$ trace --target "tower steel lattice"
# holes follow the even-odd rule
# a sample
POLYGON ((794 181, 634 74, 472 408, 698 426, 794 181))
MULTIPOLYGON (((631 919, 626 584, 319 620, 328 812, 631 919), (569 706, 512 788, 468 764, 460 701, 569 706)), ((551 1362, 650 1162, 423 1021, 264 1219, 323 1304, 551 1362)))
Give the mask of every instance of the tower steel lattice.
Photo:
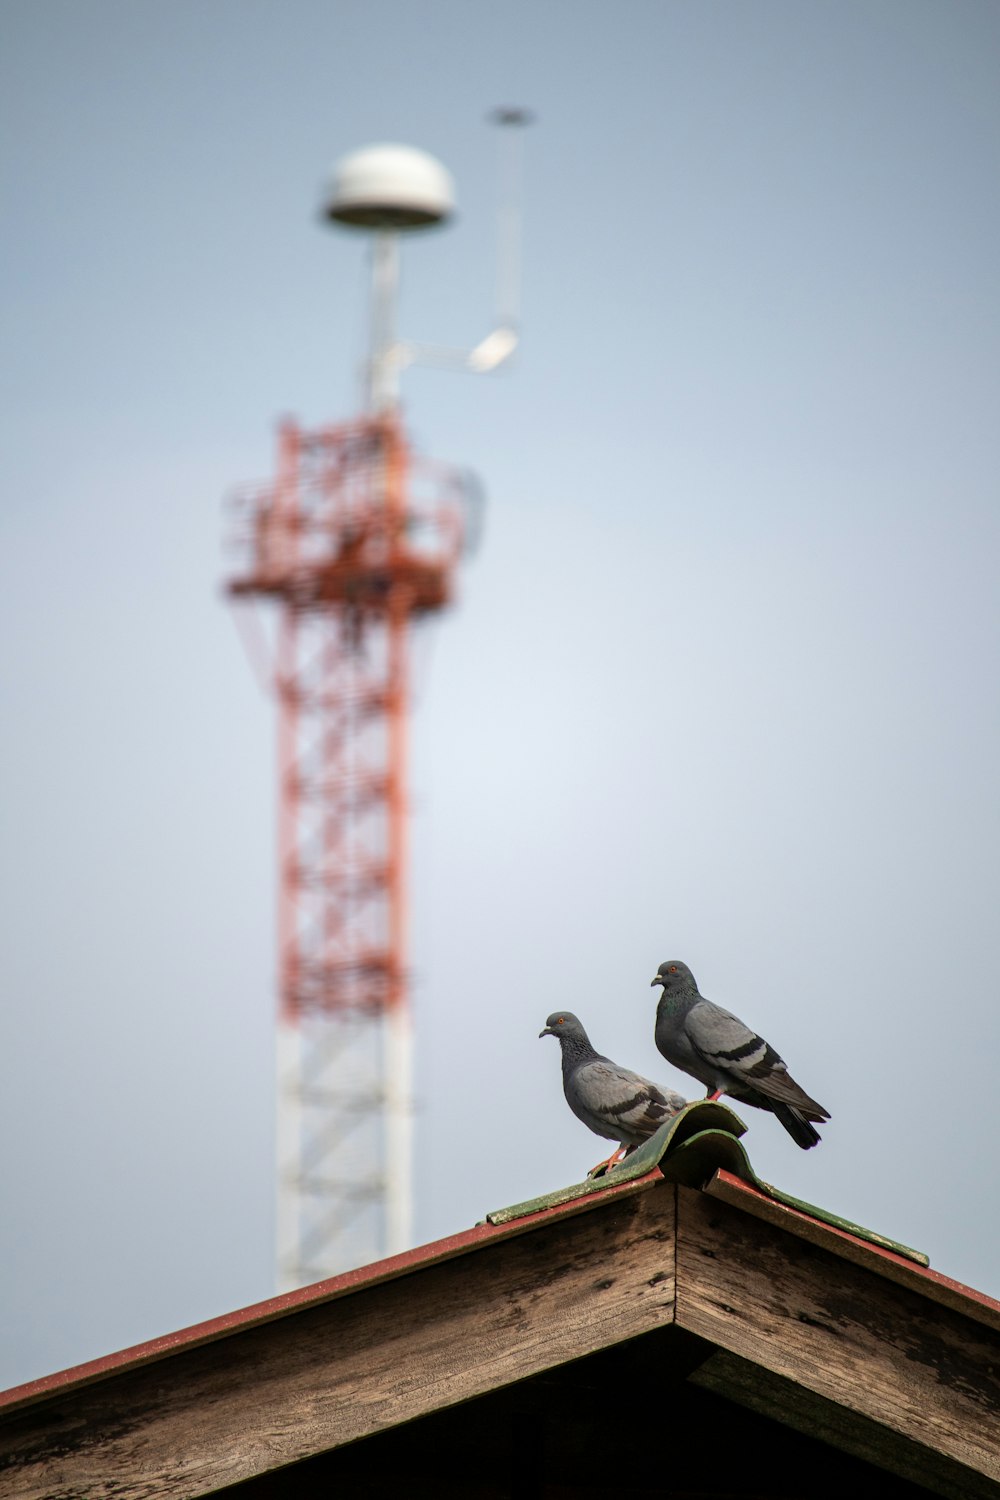
POLYGON ((228 586, 234 598, 274 599, 279 608, 274 674, 278 702, 279 816, 279 1279, 289 1288, 410 1244, 411 1097, 406 883, 408 652, 413 623, 442 609, 450 600, 462 545, 467 481, 460 472, 414 461, 394 407, 339 426, 306 431, 289 422, 281 428, 275 481, 234 497, 246 567, 228 586))

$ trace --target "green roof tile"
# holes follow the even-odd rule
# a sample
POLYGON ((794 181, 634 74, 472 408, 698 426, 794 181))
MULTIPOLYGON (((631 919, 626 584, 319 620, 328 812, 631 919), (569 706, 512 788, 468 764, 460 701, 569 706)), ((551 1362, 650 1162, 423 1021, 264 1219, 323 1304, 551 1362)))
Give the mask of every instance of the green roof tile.
POLYGON ((930 1264, 927 1255, 782 1191, 756 1176, 740 1139, 748 1128, 730 1108, 715 1101, 700 1100, 689 1104, 612 1170, 524 1202, 490 1212, 484 1222, 500 1225, 644 1178, 656 1167, 664 1179, 701 1189, 718 1169, 726 1170, 776 1202, 925 1267, 930 1264))

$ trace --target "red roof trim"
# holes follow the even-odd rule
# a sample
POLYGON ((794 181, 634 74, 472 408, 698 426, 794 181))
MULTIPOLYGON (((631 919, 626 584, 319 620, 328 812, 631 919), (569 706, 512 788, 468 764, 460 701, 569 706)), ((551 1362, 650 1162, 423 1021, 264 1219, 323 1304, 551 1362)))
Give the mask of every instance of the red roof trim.
POLYGON ((653 1186, 663 1178, 656 1166, 643 1178, 621 1183, 501 1225, 485 1223, 397 1255, 376 1261, 299 1289, 257 1303, 0 1392, 0 1413, 36 1402, 57 1391, 65 1392, 98 1380, 258 1326, 464 1254, 531 1229, 544 1222, 580 1213, 611 1198, 653 1186))
MULTIPOLYGON (((723 1187, 726 1201, 733 1202, 734 1198, 752 1199, 767 1207, 770 1218, 787 1216, 817 1227, 825 1234, 846 1242, 864 1251, 866 1257, 873 1257, 886 1262, 906 1273, 906 1277, 924 1283, 928 1295, 954 1308, 959 1300, 971 1303, 988 1314, 987 1320, 996 1325, 1000 1324, 1000 1302, 979 1291, 871 1241, 857 1236, 772 1198, 760 1189, 720 1167, 706 1188, 711 1193, 713 1183, 717 1182, 723 1187)), ((962 1311, 972 1314, 974 1310, 965 1306, 962 1311)))
MULTIPOLYGON (((406 1252, 359 1267, 339 1275, 0 1392, 0 1411, 9 1411, 82 1386, 258 1326, 476 1250, 490 1244, 527 1232, 543 1223, 585 1212, 610 1199, 652 1187, 664 1179, 657 1166, 644 1177, 616 1184, 500 1225, 485 1223, 406 1252)), ((869 1260, 874 1258, 894 1267, 893 1279, 918 1285, 936 1300, 975 1315, 976 1308, 986 1313, 989 1322, 1000 1323, 1000 1303, 983 1293, 773 1199, 725 1169, 718 1169, 711 1180, 723 1190, 717 1196, 744 1204, 748 1212, 766 1210, 768 1219, 780 1218, 792 1230, 795 1221, 810 1225, 811 1232, 845 1242, 869 1260)))

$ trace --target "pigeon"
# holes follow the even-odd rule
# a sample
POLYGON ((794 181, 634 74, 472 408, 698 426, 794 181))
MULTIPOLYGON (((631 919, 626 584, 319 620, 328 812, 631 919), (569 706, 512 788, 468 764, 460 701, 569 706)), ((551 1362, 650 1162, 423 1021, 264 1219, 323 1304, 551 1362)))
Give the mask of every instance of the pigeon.
POLYGON ((685 1107, 687 1101, 676 1091, 663 1089, 639 1075, 618 1065, 595 1051, 582 1024, 574 1014, 565 1011, 551 1013, 539 1037, 556 1036, 560 1042, 564 1093, 568 1104, 576 1116, 596 1134, 621 1143, 618 1151, 591 1170, 591 1176, 603 1167, 610 1169, 632 1149, 650 1137, 665 1122, 685 1107))
POLYGON ((727 1010, 702 997, 690 969, 678 959, 662 963, 650 984, 663 986, 657 1009, 654 1037, 657 1048, 670 1063, 704 1083, 712 1100, 725 1093, 748 1105, 772 1111, 798 1146, 806 1150, 816 1145, 821 1138, 810 1122, 827 1120, 831 1116, 792 1079, 782 1058, 768 1043, 727 1010))

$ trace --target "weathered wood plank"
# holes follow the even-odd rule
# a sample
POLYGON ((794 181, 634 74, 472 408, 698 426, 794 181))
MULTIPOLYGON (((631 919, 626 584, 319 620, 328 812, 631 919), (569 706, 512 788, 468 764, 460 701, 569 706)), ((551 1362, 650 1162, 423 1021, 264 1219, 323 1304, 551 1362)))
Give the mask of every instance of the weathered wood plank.
POLYGON ((1000 1338, 992 1329, 802 1239, 794 1238, 768 1223, 690 1189, 678 1188, 677 1325, 777 1375, 993 1480, 1000 1480, 1000 1338))
POLYGON ((872 1270, 878 1275, 894 1281, 1000 1331, 1000 1303, 987 1295, 894 1253, 889 1241, 881 1248, 777 1201, 724 1170, 717 1170, 705 1186, 705 1192, 795 1235, 830 1249, 834 1253, 872 1270))
POLYGON ((452 1404, 673 1321, 675 1188, 665 1182, 641 1194, 621 1198, 598 1213, 563 1218, 520 1236, 346 1297, 166 1358, 12 1413, 0 1428, 0 1495, 8 1500, 66 1500, 83 1495, 128 1500, 195 1496, 452 1404))
MULTIPOLYGON (((751 1412, 776 1420, 797 1432, 887 1472, 877 1478, 881 1495, 890 1487, 892 1474, 951 1500, 997 1500, 997 1486, 991 1478, 976 1473, 928 1447, 916 1447, 908 1439, 877 1422, 827 1400, 793 1382, 733 1354, 718 1349, 688 1377, 692 1384, 736 1402, 751 1412)), ((811 1475, 810 1490, 817 1480, 811 1475)), ((831 1465, 825 1464, 827 1479, 831 1465)))
MULTIPOLYGON (((536 1230, 540 1220, 551 1221, 593 1209, 593 1203, 585 1199, 568 1202, 497 1227, 486 1223, 416 1248, 226 1314, 0 1392, 0 1422, 12 1411, 107 1378, 120 1368, 133 1371, 142 1365, 175 1355, 181 1348, 190 1349, 285 1317, 291 1313, 327 1303, 424 1268, 464 1256, 486 1245, 536 1230)), ((608 1184, 599 1195, 603 1202, 656 1186, 662 1179, 658 1172, 641 1181, 608 1184)))

